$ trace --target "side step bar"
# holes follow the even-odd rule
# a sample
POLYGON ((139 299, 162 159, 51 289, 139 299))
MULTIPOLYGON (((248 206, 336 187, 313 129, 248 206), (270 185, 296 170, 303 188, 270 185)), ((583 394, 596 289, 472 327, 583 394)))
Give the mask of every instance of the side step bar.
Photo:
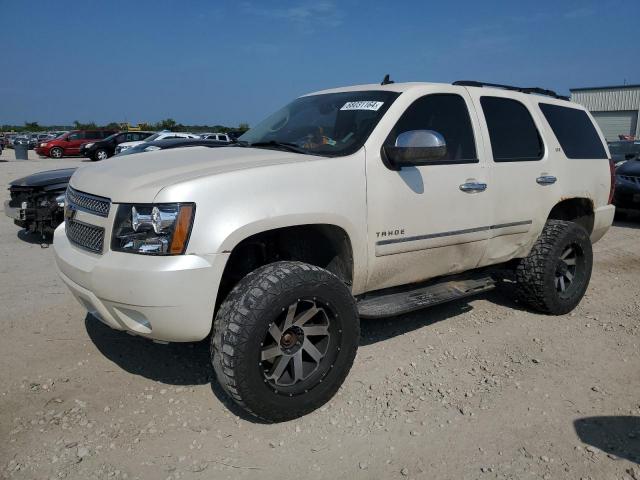
POLYGON ((434 284, 418 286, 408 290, 398 291, 398 289, 388 290, 370 294, 358 300, 357 305, 358 311, 361 318, 382 318, 396 316, 457 299, 473 295, 493 289, 495 285, 495 280, 489 276, 467 279, 442 281, 434 284))

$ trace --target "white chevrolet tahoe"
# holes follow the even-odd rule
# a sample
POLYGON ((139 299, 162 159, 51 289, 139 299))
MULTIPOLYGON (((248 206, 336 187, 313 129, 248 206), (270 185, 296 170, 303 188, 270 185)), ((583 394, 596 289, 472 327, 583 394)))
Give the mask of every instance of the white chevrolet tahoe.
POLYGON ((65 222, 55 231, 54 252, 61 277, 90 314, 112 328, 163 342, 192 342, 211 337, 212 364, 220 384, 240 406, 264 420, 279 421, 301 416, 328 401, 343 382, 353 362, 359 342, 359 318, 389 317, 490 289, 502 281, 511 281, 519 298, 534 310, 557 315, 571 311, 585 294, 592 270, 592 244, 605 234, 613 220, 611 168, 606 143, 588 111, 547 90, 519 88, 464 81, 451 84, 389 83, 330 89, 298 98, 243 135, 235 145, 213 149, 197 147, 150 152, 135 160, 117 157, 78 169, 71 178, 66 197, 65 222))

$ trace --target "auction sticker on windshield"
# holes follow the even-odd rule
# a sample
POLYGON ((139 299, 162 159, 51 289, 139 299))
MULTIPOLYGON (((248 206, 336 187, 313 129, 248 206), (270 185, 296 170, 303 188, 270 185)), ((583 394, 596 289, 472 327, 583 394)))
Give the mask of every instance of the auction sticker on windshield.
POLYGON ((378 101, 351 101, 353 102, 348 102, 339 110, 366 110, 377 111, 382 106, 384 102, 378 101))

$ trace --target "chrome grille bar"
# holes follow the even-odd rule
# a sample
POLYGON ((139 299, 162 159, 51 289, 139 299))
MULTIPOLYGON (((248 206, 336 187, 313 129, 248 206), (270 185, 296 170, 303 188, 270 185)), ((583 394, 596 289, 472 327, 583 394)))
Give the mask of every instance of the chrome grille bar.
POLYGON ((74 207, 78 210, 82 210, 88 213, 103 217, 107 217, 110 209, 110 199, 93 195, 78 191, 69 186, 68 185, 66 193, 66 202, 74 207))

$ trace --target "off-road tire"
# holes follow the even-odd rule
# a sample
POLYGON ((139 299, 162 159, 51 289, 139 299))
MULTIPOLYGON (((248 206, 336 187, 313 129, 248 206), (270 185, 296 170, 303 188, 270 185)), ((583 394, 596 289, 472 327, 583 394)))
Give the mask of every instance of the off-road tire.
POLYGON ((558 315, 566 314, 576 307, 584 295, 588 286, 592 270, 593 256, 589 235, 583 227, 573 222, 556 220, 548 220, 540 236, 537 240, 528 256, 520 261, 515 271, 516 281, 516 294, 518 299, 533 309, 547 314, 558 315), (563 254, 569 246, 575 248, 577 253, 576 268, 574 279, 575 283, 568 292, 559 292, 556 283, 557 270, 563 254))
POLYGON ((241 407, 251 414, 265 421, 274 422, 290 420, 304 415, 320 407, 333 397, 343 382, 353 363, 359 342, 359 320, 354 299, 348 287, 336 276, 324 269, 305 263, 293 261, 280 261, 261 267, 250 273, 237 284, 222 303, 215 318, 211 344, 212 363, 219 383, 231 398, 241 407), (261 349, 265 337, 271 325, 288 306, 305 298, 314 299, 329 306, 335 314, 334 328, 339 328, 340 334, 328 340, 327 355, 331 354, 331 364, 313 386, 295 395, 280 392, 267 382, 262 364, 261 349))
POLYGON ((49 155, 51 158, 60 159, 58 158, 63 158, 64 154, 64 152, 62 148, 59 147, 55 147, 50 150, 49 155))

